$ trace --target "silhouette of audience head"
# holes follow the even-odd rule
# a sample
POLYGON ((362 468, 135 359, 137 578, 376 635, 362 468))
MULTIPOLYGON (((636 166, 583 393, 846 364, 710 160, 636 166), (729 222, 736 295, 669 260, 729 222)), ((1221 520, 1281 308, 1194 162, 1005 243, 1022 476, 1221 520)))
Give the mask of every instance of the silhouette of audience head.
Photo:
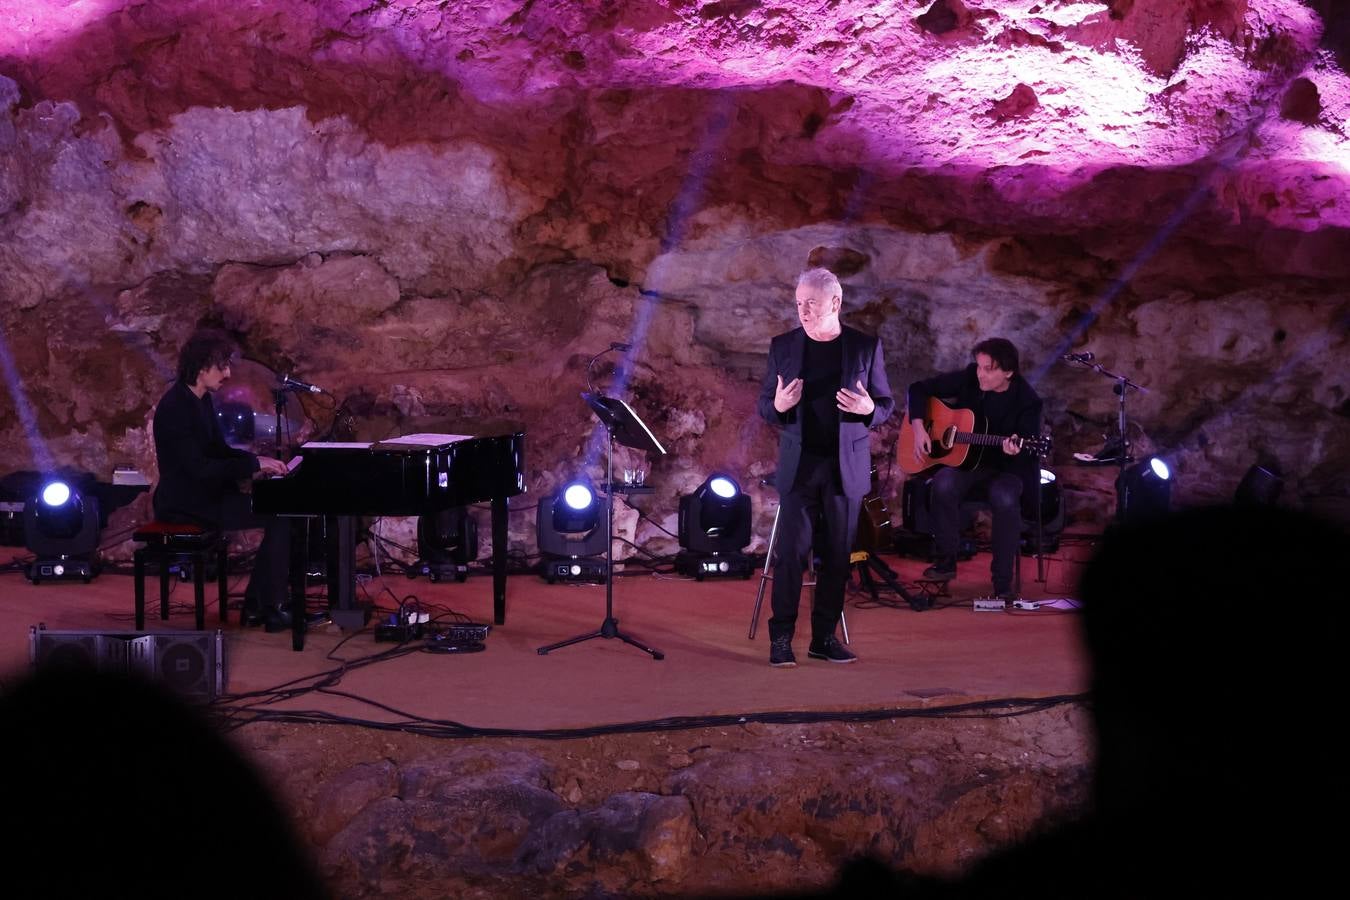
POLYGON ((1346 538, 1344 531, 1308 515, 1270 507, 1217 507, 1191 510, 1110 530, 1082 579, 1084 633, 1091 664, 1092 711, 1096 730, 1095 807, 1089 816, 990 857, 963 879, 939 892, 946 896, 1133 897, 1191 893, 1208 896, 1258 891, 1303 894, 1326 884, 1336 875, 1336 834, 1314 810, 1320 801, 1337 810, 1343 805, 1345 777, 1336 770, 1338 646, 1345 632, 1344 589, 1346 538))
POLYGON ((326 894, 281 810, 256 773, 198 711, 149 682, 77 668, 57 668, 35 674, 0 694, 0 768, 6 779, 4 802, 0 806, 6 896, 20 898, 117 896, 223 898, 259 897, 320 898, 326 894))
POLYGON ((1338 882, 1341 828, 1324 823, 1339 820, 1347 780, 1340 756, 1339 692, 1346 627, 1348 537, 1343 529, 1309 515, 1271 507, 1214 507, 1183 512, 1110 530, 1082 579, 1084 637, 1090 657, 1092 704, 1097 743, 1094 809, 1079 821, 1061 825, 987 858, 958 880, 923 879, 862 859, 845 866, 831 897, 988 898, 1079 898, 1241 894, 1310 895, 1338 882))
POLYGON ((1327 761, 1339 729, 1323 704, 1334 702, 1345 616, 1347 535, 1331 525, 1307 515, 1271 507, 1218 507, 1188 511, 1111 532, 1083 577, 1084 631, 1092 665, 1092 689, 1098 748, 1098 814, 1127 821, 1185 816, 1208 820, 1211 828, 1231 829, 1234 823, 1212 822, 1217 813, 1261 802, 1272 811, 1286 806, 1285 791, 1308 778, 1308 766, 1327 761))

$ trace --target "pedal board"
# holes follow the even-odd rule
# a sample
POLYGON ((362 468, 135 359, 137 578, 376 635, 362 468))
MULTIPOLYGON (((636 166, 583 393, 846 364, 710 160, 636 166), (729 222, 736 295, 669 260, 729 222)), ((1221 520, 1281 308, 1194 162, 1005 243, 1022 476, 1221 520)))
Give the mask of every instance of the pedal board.
POLYGON ((1005 611, 1007 607, 1007 602, 1003 600, 995 598, 977 598, 973 600, 973 608, 975 612, 984 611, 1005 611))

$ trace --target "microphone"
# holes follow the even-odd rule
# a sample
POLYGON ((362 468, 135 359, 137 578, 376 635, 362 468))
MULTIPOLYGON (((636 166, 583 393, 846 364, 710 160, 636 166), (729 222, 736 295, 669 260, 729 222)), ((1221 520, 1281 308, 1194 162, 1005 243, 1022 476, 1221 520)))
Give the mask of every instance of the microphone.
POLYGON ((1075 353, 1067 354, 1061 357, 1064 361, 1075 362, 1084 362, 1082 363, 1092 362, 1095 358, 1093 352, 1083 352, 1081 353, 1075 353))
POLYGON ((282 376, 280 380, 283 388, 293 388, 301 391, 313 393, 326 393, 323 389, 315 385, 293 378, 288 374, 282 376))
POLYGON ((616 342, 612 342, 610 345, 610 350, 615 350, 625 352, 631 351, 632 345, 628 343, 616 342))

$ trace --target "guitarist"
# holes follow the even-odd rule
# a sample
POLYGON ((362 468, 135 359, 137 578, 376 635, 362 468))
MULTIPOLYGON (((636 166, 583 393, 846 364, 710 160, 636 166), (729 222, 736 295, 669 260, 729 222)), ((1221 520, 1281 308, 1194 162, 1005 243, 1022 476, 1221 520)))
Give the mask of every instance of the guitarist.
POLYGON ((996 337, 981 341, 972 350, 974 362, 962 370, 947 372, 911 384, 908 391, 908 412, 914 423, 912 452, 919 458, 931 452, 931 439, 921 420, 931 398, 954 398, 954 405, 971 409, 987 420, 988 433, 1010 435, 1002 444, 1002 453, 986 452, 981 466, 971 471, 944 467, 933 477, 930 493, 930 511, 934 525, 937 560, 923 573, 926 579, 947 581, 955 577, 960 522, 959 506, 966 498, 988 500, 993 510, 993 557, 991 569, 994 596, 1008 600, 1012 598, 1014 564, 1021 530, 1021 497, 1037 489, 1038 466, 1035 456, 1020 455, 1021 435, 1040 435, 1042 400, 1019 372, 1019 354, 1008 339, 996 337))

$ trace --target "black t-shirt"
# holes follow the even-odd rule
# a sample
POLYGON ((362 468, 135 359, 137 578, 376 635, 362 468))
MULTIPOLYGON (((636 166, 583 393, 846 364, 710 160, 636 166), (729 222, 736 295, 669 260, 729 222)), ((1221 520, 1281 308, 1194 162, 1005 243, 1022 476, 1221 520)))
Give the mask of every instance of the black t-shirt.
POLYGON ((1011 390, 1000 392, 981 392, 980 399, 975 411, 987 419, 989 433, 1008 436, 1015 434, 1025 437, 1022 421, 1022 408, 1025 404, 1024 400, 1011 390))
POLYGON ((838 452, 838 439, 840 415, 836 399, 842 376, 842 338, 837 336, 830 341, 817 341, 808 337, 805 343, 802 369, 803 389, 801 402, 802 418, 802 443, 805 450, 819 456, 835 456, 838 452))

